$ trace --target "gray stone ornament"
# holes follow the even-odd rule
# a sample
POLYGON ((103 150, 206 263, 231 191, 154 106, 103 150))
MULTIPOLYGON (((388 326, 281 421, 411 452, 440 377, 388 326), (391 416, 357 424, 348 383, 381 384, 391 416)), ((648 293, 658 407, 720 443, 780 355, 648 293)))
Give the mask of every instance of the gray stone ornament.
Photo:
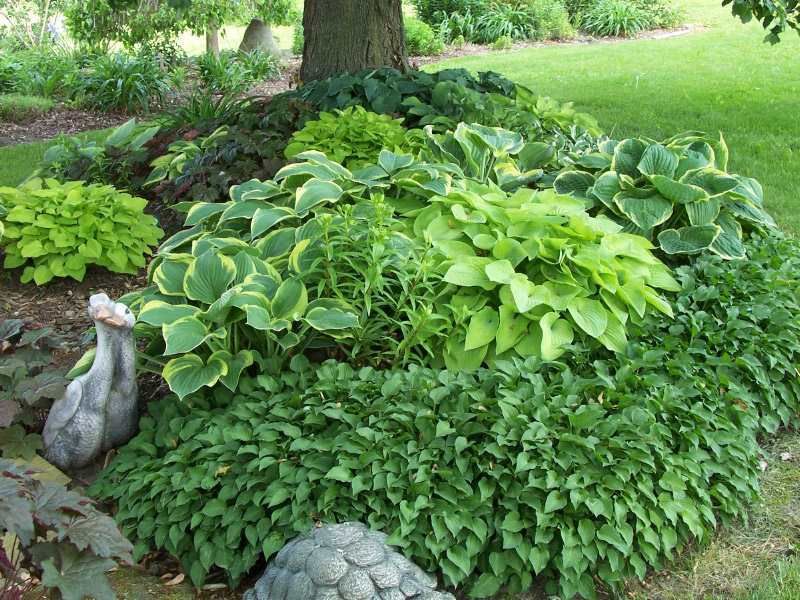
POLYGON ((244 600, 456 600, 452 595, 436 591, 436 580, 428 575, 386 544, 387 535, 371 530, 363 524, 355 522, 322 526, 290 541, 281 549, 253 588, 245 593, 244 600))
POLYGON ((43 438, 46 459, 63 470, 70 470, 87 466, 104 452, 124 444, 136 433, 138 422, 137 389, 135 367, 135 347, 133 333, 135 318, 126 305, 111 301, 106 294, 96 294, 90 297, 88 312, 95 323, 97 338, 96 354, 90 370, 70 383, 63 396, 54 403, 44 425, 43 438))

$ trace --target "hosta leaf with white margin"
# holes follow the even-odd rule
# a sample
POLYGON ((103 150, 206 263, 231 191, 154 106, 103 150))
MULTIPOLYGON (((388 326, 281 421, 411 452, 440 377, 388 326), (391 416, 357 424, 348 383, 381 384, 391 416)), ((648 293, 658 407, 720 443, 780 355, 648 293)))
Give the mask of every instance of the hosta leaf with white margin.
POLYGON ((207 325, 196 316, 187 316, 162 325, 163 336, 166 344, 165 355, 183 354, 189 352, 210 339, 224 339, 227 332, 223 329, 210 331, 207 325))
POLYGON ((163 369, 162 375, 172 391, 182 400, 203 387, 212 387, 223 377, 228 373, 229 353, 223 351, 214 353, 205 361, 195 354, 185 354, 169 361, 163 369))
POLYGON ((761 231, 776 227, 774 220, 764 209, 761 186, 753 179, 727 173, 728 149, 722 136, 718 139, 709 138, 701 132, 685 132, 658 143, 648 139, 629 139, 616 143, 611 140, 603 141, 604 147, 615 144, 611 166, 605 168, 600 161, 580 160, 581 156, 570 155, 570 160, 562 161, 566 166, 553 182, 555 190, 602 203, 592 208, 593 213, 607 214, 624 226, 626 231, 642 234, 658 240, 662 251, 669 254, 711 251, 726 259, 743 258, 742 229, 761 231), (719 221, 724 213, 738 222, 738 227, 727 226, 721 233, 722 225, 719 221), (576 175, 592 178, 584 184, 576 175))
POLYGON ((581 171, 568 170, 561 173, 555 180, 553 184, 554 188, 559 194, 570 195, 574 195, 578 197, 584 197, 591 186, 595 184, 595 179, 591 174, 581 171))
POLYGON ((677 229, 668 229, 661 232, 658 237, 659 243, 663 251, 669 254, 693 254, 701 252, 709 248, 713 243, 722 231, 720 226, 715 225, 705 225, 701 226, 688 226, 677 229))
POLYGON ((217 252, 209 251, 201 255, 188 266, 184 279, 183 288, 188 298, 207 304, 211 304, 223 294, 235 277, 236 273, 236 266, 231 258, 217 252))
POLYGON ((648 232, 656 226, 666 222, 673 214, 673 204, 654 190, 637 190, 627 191, 621 191, 614 196, 614 202, 621 212, 643 231, 648 232))

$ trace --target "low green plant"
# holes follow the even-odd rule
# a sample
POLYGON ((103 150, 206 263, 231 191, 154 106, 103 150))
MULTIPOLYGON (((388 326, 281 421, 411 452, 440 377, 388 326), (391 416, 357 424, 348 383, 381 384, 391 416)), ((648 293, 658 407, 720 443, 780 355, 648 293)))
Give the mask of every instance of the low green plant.
POLYGON ((380 371, 331 362, 312 368, 299 357, 279 376, 243 380, 236 396, 220 389, 187 405, 167 399, 153 406, 138 438, 123 449, 92 491, 119 504, 117 517, 123 530, 137 542, 137 554, 160 548, 180 558, 196 585, 212 570, 222 569, 234 583, 264 554, 267 558, 314 521, 363 520, 384 531, 424 568, 443 571, 447 584, 464 586, 472 597, 490 597, 504 584, 511 593, 527 589, 535 575, 545 575, 550 595, 594 597, 597 580, 610 587, 662 565, 692 539, 704 540, 720 524, 742 515, 758 491, 758 435, 796 422, 800 391, 794 366, 800 358, 800 246, 797 241, 772 237, 750 241, 750 261, 727 262, 710 254, 677 271, 683 288, 673 303, 674 319, 646 318, 626 352, 612 356, 587 344, 573 365, 499 360, 493 369, 468 374, 421 368, 380 371))
POLYGON ((415 13, 418 18, 432 26, 436 26, 441 19, 442 15, 449 15, 455 13, 461 13, 472 12, 476 14, 481 14, 490 4, 490 0, 413 0, 412 4, 414 5, 415 13))
POLYGON ((599 36, 619 36, 628 37, 633 36, 650 27, 651 21, 647 13, 636 3, 629 0, 596 0, 581 17, 580 23, 582 29, 591 34, 599 36))
POLYGON ((24 68, 14 53, 6 53, 4 52, 0 54, 0 93, 9 93, 16 92, 18 87, 18 80, 20 71, 24 68))
POLYGON ((755 179, 727 173, 728 149, 722 137, 716 140, 700 132, 686 132, 674 136, 660 143, 644 138, 633 138, 620 141, 608 140, 600 144, 598 151, 569 155, 564 160, 571 163, 554 181, 556 191, 586 199, 602 214, 607 214, 630 230, 657 242, 665 254, 695 254, 709 250, 727 259, 744 258, 743 230, 763 231, 777 227, 774 221, 764 208, 762 187, 755 179))
POLYGON ((39 166, 33 176, 43 178, 53 178, 62 181, 73 181, 78 180, 90 183, 110 183, 117 187, 132 190, 139 190, 148 171, 149 155, 148 146, 160 132, 160 127, 137 124, 136 119, 131 119, 111 132, 101 143, 84 140, 78 137, 62 137, 57 143, 46 150, 39 166))
POLYGON ((531 39, 536 36, 535 22, 533 13, 524 2, 492 2, 482 14, 476 20, 477 42, 495 44, 501 39, 506 39, 510 41, 531 39))
POLYGON ((394 119, 390 116, 370 112, 361 106, 353 106, 342 110, 337 110, 332 113, 321 112, 316 120, 308 120, 302 129, 294 133, 285 150, 286 157, 290 159, 305 151, 312 150, 323 152, 326 156, 352 170, 367 164, 374 164, 382 149, 401 150, 406 147, 405 130, 402 119, 394 119))
POLYGON ((241 53, 237 51, 229 50, 216 55, 212 53, 206 53, 197 58, 197 68, 200 79, 205 89, 212 93, 236 95, 246 91, 252 84, 261 79, 265 79, 277 73, 277 61, 270 55, 255 49, 251 54, 241 53))
POLYGON ((17 94, 0 95, 0 121, 7 121, 17 123, 24 123, 32 121, 52 110, 54 106, 54 102, 47 98, 17 94))
POLYGON ((667 29, 674 28, 680 25, 684 22, 685 14, 684 10, 669 0, 636 0, 635 4, 647 14, 650 22, 648 28, 652 29, 657 28, 663 28, 667 29))
POLYGON ((438 344, 430 340, 445 329, 446 322, 432 313, 432 301, 443 284, 433 262, 418 243, 404 233, 390 206, 379 196, 337 202, 338 183, 314 179, 302 184, 297 179, 304 170, 343 169, 317 153, 309 153, 316 162, 288 166, 278 175, 287 187, 255 181, 232 187, 230 203, 196 203, 186 216, 189 228, 167 240, 152 263, 149 288, 124 299, 138 315, 141 337, 149 340, 144 357, 181 398, 218 382, 235 391, 240 376, 252 365, 262 372, 279 372, 293 353, 345 357, 354 364, 386 365, 419 362, 424 355, 434 355, 438 344), (195 290, 199 278, 214 291, 205 297, 195 290), (325 202, 333 208, 312 216, 310 210, 325 202), (203 233, 204 223, 211 231, 203 233))
POLYGON ((560 0, 524 0, 534 15, 535 27, 535 38, 544 40, 551 39, 563 40, 574 37, 575 31, 564 3, 560 0))
POLYGON ((250 75, 255 82, 278 78, 280 75, 280 60, 274 55, 257 48, 248 52, 239 52, 239 60, 242 61, 250 73, 250 75))
POLYGON ((404 21, 404 26, 406 46, 407 51, 410 56, 427 56, 441 54, 444 49, 444 44, 431 27, 423 21, 414 18, 406 17, 404 21))
POLYGON ((40 481, 35 470, 0 458, 0 531, 9 542, 0 548, 0 563, 4 575, 0 583, 0 596, 4 598, 21 598, 33 591, 36 579, 56 597, 70 599, 90 597, 100 600, 111 600, 115 597, 106 575, 107 571, 115 567, 117 561, 131 564, 132 545, 120 533, 113 519, 103 514, 94 507, 91 501, 57 483, 40 481), (29 577, 22 577, 22 569, 28 572, 29 577))
POLYGON ((5 251, 4 268, 24 267, 21 277, 23 283, 33 281, 39 286, 56 277, 70 277, 78 281, 83 279, 88 265, 95 264, 119 273, 135 273, 146 264, 145 257, 164 233, 157 227, 155 217, 143 214, 147 201, 118 191, 111 186, 88 185, 80 181, 61 183, 55 180, 34 178, 18 188, 0 187, 0 199, 9 211, 5 219, 5 236, 0 242, 5 251))
POLYGON ((511 49, 513 45, 513 41, 511 37, 503 35, 495 39, 492 44, 492 49, 500 51, 511 49))
POLYGON ((478 32, 477 17, 469 10, 463 13, 459 12, 442 14, 439 22, 435 24, 435 29, 441 38, 447 43, 453 43, 460 38, 470 42, 480 42, 480 37, 478 32))
MULTIPOLYGON (((145 183, 146 187, 154 185, 153 191, 166 203, 186 199, 208 202, 225 201, 231 187, 253 178, 270 178, 286 162, 283 153, 291 134, 301 128, 306 121, 319 113, 305 101, 286 95, 280 95, 264 101, 253 99, 225 102, 211 109, 217 112, 216 117, 184 124, 180 128, 191 128, 171 144, 166 152, 152 162, 153 168, 145 183)), ((192 112, 177 115, 193 118, 192 112)))
POLYGON ((40 432, 43 425, 43 418, 53 401, 61 397, 66 385, 64 371, 51 365, 53 350, 61 346, 63 339, 49 328, 35 329, 26 326, 23 321, 16 319, 0 320, 0 454, 5 458, 31 460, 42 446, 40 432))
POLYGON ((115 53, 106 55, 95 56, 88 67, 81 69, 70 83, 70 91, 73 98, 82 105, 104 111, 123 110, 129 112, 148 112, 156 106, 163 106, 170 90, 168 74, 154 57, 145 54, 140 56, 115 53))

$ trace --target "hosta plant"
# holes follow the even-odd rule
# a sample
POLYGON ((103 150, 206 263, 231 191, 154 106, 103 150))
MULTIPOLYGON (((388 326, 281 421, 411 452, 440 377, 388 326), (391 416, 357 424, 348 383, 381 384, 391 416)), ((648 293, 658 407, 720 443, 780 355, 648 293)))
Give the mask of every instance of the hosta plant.
POLYGON ((375 162, 381 149, 402 150, 405 146, 405 132, 402 119, 394 119, 390 116, 370 112, 360 105, 332 112, 321 112, 317 120, 308 120, 302 129, 294 133, 285 151, 286 157, 290 159, 305 151, 317 150, 351 170, 375 162))
MULTIPOLYGON (((150 268, 151 287, 126 298, 138 315, 140 336, 150 341, 142 359, 160 371, 173 391, 183 398, 203 387, 219 384, 236 391, 240 376, 252 366, 260 371, 278 371, 294 353, 341 357, 353 362, 382 366, 420 360, 420 352, 434 353, 431 339, 445 326, 429 309, 442 281, 418 242, 404 233, 392 210, 379 196, 356 204, 343 203, 314 217, 301 203, 293 208, 271 204, 264 198, 288 194, 275 185, 254 182, 233 188, 234 200, 226 204, 197 204, 188 214, 189 225, 214 216, 219 229, 204 233, 197 224, 167 240, 150 268)), ((318 197, 326 190, 324 182, 314 180, 301 191, 318 197)))
POLYGON ((91 501, 57 483, 37 480, 35 471, 19 464, 0 459, 0 529, 5 541, 0 548, 0 597, 11 599, 27 597, 26 592, 32 591, 34 576, 56 597, 66 600, 80 600, 89 597, 99 600, 112 600, 116 598, 105 573, 115 567, 117 561, 131 564, 133 547, 120 533, 113 519, 103 514, 94 507, 91 501), (22 577, 24 570, 29 577, 22 577))
POLYGON ((633 138, 620 141, 608 140, 601 143, 597 151, 578 154, 568 161, 573 163, 554 180, 555 191, 586 199, 598 213, 608 215, 631 231, 657 242, 665 254, 694 254, 709 251, 728 259, 744 258, 743 231, 762 231, 775 228, 776 224, 764 208, 762 188, 756 179, 727 173, 728 150, 723 138, 716 140, 697 132, 687 132, 672 137, 660 143, 646 138, 633 138))
POLYGON ((0 455, 6 458, 23 458, 29 461, 42 446, 40 433, 46 412, 54 400, 62 395, 67 383, 63 370, 51 365, 53 350, 61 346, 63 339, 49 328, 35 329, 27 327, 23 321, 16 319, 0 320, 0 455))
POLYGON ((92 491, 117 503, 119 525, 136 543, 137 557, 160 548, 179 558, 196 586, 220 569, 235 583, 263 557, 269 558, 289 539, 319 522, 362 520, 393 535, 408 557, 474 597, 492 597, 504 585, 512 594, 527 589, 536 575, 545 579, 549 596, 595 598, 598 581, 610 587, 663 566, 693 538, 702 540, 744 511, 756 496, 759 468, 758 435, 797 423, 800 395, 795 366, 800 360, 800 247, 795 240, 770 239, 749 241, 750 261, 725 261, 710 253, 677 270, 683 287, 672 304, 674 320, 655 314, 635 326, 637 335, 624 354, 612 354, 590 343, 582 347, 572 364, 544 364, 536 359, 504 361, 469 374, 426 368, 374 370, 333 362, 314 367, 298 356, 280 375, 243 379, 236 396, 216 390, 184 405, 169 398, 151 406, 152 416, 142 420, 140 435, 120 451, 92 491))
POLYGON ((4 268, 24 267, 21 278, 22 283, 33 281, 39 286, 56 277, 71 277, 79 282, 84 278, 87 266, 95 264, 119 273, 134 273, 146 265, 145 257, 163 234, 154 217, 144 214, 146 200, 118 191, 113 186, 87 185, 80 181, 61 183, 55 180, 34 178, 18 188, 0 187, 0 199, 9 210, 5 220, 5 236, 0 242, 5 252, 4 268))
POLYGON ((148 171, 149 153, 147 146, 161 130, 157 125, 149 127, 138 125, 134 118, 115 129, 102 143, 75 137, 64 137, 56 144, 47 149, 35 176, 42 178, 53 178, 62 181, 84 181, 88 183, 109 183, 119 188, 136 189, 141 186, 144 177, 148 171))
MULTIPOLYGON (((621 227, 606 218, 590 218, 581 201, 523 188, 510 195, 484 176, 501 168, 490 160, 486 145, 505 156, 502 148, 522 142, 517 133, 475 126, 459 129, 459 134, 482 138, 485 146, 466 140, 470 162, 421 163, 410 156, 383 151, 376 165, 354 174, 314 151, 297 156, 307 161, 284 167, 273 182, 251 182, 232 188, 232 200, 224 205, 198 204, 189 212, 187 224, 197 223, 219 235, 234 235, 278 255, 290 252, 290 261, 299 266, 311 261, 315 247, 305 241, 306 224, 296 233, 297 222, 312 224, 311 213, 323 214, 344 203, 355 203, 380 194, 396 208, 405 234, 418 242, 432 261, 430 269, 440 274, 451 288, 436 287, 431 291, 429 312, 440 347, 434 358, 455 369, 472 369, 507 352, 553 360, 563 354, 574 339, 576 327, 615 351, 625 349, 625 325, 630 316, 642 318, 650 305, 669 314, 669 306, 656 289, 678 289, 667 268, 650 253, 651 243, 638 236, 621 233, 621 227)), ((526 176, 513 174, 517 183, 526 176)), ((460 159, 448 153, 452 162, 460 159)))

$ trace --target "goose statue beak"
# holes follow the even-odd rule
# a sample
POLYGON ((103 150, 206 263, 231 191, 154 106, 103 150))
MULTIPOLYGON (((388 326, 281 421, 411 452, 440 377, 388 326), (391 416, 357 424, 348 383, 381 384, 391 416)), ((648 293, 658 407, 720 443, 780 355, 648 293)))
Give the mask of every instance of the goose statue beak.
POLYGON ((100 293, 90 297, 89 315, 94 320, 108 325, 112 327, 121 328, 121 327, 132 328, 135 322, 133 315, 127 306, 111 301, 106 294, 100 293))

